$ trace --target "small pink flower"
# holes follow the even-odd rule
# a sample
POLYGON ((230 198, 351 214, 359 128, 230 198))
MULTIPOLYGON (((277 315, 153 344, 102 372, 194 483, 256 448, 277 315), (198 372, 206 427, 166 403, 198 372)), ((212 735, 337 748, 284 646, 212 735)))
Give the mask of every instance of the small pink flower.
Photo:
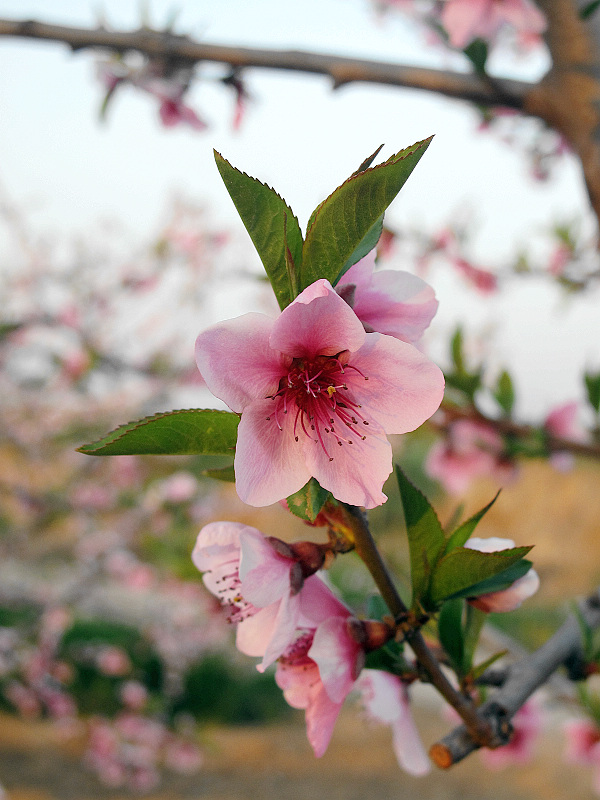
MULTIPOLYGON (((578 402, 569 402, 553 409, 545 419, 544 428, 550 435, 576 442, 582 442, 585 438, 584 432, 577 420, 578 402)), ((571 452, 566 450, 552 452, 549 460, 553 467, 560 472, 567 472, 573 468, 575 458, 571 452)))
POLYGON ((484 294, 490 294, 496 291, 498 287, 498 281, 497 276, 487 270, 475 266, 462 257, 453 257, 453 264, 462 276, 466 278, 474 287, 484 294))
MULTIPOLYGON (((527 599, 537 592, 540 582, 537 572, 532 567, 525 575, 515 581, 509 588, 502 590, 481 595, 475 598, 470 599, 469 603, 480 610, 489 613, 507 612, 515 610, 527 599)), ((465 547, 487 553, 497 552, 502 550, 514 548, 515 544, 513 540, 495 537, 485 539, 473 537, 466 542, 465 547)))
POLYGON ((108 646, 101 649, 96 656, 96 662, 99 669, 106 675, 117 676, 121 676, 130 672, 132 668, 132 664, 128 655, 122 648, 112 646, 108 646))
POLYGON ((437 311, 438 303, 433 289, 422 279, 408 272, 386 270, 374 272, 375 260, 375 250, 348 269, 335 289, 353 309, 367 331, 383 333, 413 344, 419 341, 437 311))
POLYGON ((565 761, 572 764, 595 767, 593 785, 596 795, 600 795, 600 729, 594 721, 586 718, 569 720, 563 725, 566 738, 566 748, 564 754, 565 761))
POLYGON ((512 27, 518 35, 539 36, 546 28, 546 19, 542 12, 529 0, 445 0, 441 15, 441 22, 448 33, 451 46, 462 50, 476 37, 492 42, 500 28, 506 25, 512 27))
POLYGON ((486 766, 491 769, 499 769, 511 765, 528 763, 533 757, 535 743, 542 729, 543 720, 540 709, 535 701, 527 701, 516 713, 512 719, 513 733, 509 743, 495 750, 485 749, 480 752, 486 766))
POLYGON ((514 474, 514 466, 502 458, 504 444, 501 436, 491 427, 482 423, 466 419, 453 422, 448 429, 447 439, 435 442, 427 455, 425 467, 428 474, 440 482, 449 494, 460 495, 465 493, 474 479, 486 476, 500 482, 507 482, 514 474))
POLYGON ((307 623, 306 616, 314 605, 310 593, 307 600, 306 589, 317 581, 312 593, 326 589, 318 577, 303 578, 301 565, 289 547, 282 542, 275 546, 254 528, 233 522, 215 522, 206 526, 201 530, 192 554, 192 559, 197 568, 204 573, 204 582, 209 591, 219 598, 222 604, 230 607, 229 621, 237 624, 236 643, 239 650, 249 656, 262 656, 261 671, 276 660, 295 637, 297 628, 307 623))
POLYGON ((442 372, 413 346, 383 334, 366 333, 358 317, 325 280, 319 280, 303 291, 275 320, 255 312, 214 326, 198 336, 196 344, 196 362, 210 390, 241 416, 235 458, 236 487, 241 500, 253 506, 269 505, 298 491, 313 476, 340 501, 371 508, 387 500, 381 489, 392 468, 392 454, 385 433, 405 433, 418 427, 440 406, 444 385, 442 372))
POLYGON ((361 692, 363 702, 367 711, 372 718, 392 727, 394 751, 401 767, 409 773, 418 776, 427 774, 430 770, 431 765, 415 725, 410 708, 407 689, 400 677, 378 670, 364 669, 356 686, 361 692))

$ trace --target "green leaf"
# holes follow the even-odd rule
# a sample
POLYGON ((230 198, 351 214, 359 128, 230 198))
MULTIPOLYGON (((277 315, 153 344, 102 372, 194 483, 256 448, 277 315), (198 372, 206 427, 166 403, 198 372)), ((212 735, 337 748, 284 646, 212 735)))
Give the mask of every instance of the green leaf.
POLYGON ((304 487, 297 492, 287 498, 289 510, 295 515, 309 522, 314 522, 318 514, 321 510, 326 502, 331 496, 330 492, 322 488, 315 478, 311 478, 304 487))
POLYGON ((456 672, 461 674, 463 670, 464 648, 464 638, 462 622, 464 607, 464 601, 458 598, 444 603, 440 611, 438 619, 438 635, 441 644, 450 659, 451 665, 456 672))
POLYGON ((453 334, 450 345, 452 361, 456 371, 461 374, 466 372, 465 368, 463 350, 463 346, 464 342, 462 329, 459 325, 453 334))
POLYGON ((354 174, 317 207, 310 218, 303 250, 302 265, 300 271, 300 291, 318 279, 326 278, 334 285, 351 265, 357 254, 368 252, 364 239, 372 240, 373 228, 401 189, 430 143, 429 138, 399 152, 382 164, 354 174))
POLYGON ((139 455, 143 454, 162 455, 182 455, 199 454, 206 455, 233 454, 237 439, 237 428, 240 418, 234 413, 219 410, 189 409, 161 413, 123 425, 96 442, 79 447, 77 451, 90 455, 139 455))
POLYGON ((472 516, 458 527, 451 535, 448 539, 445 549, 445 555, 457 547, 463 547, 472 534, 479 522, 496 501, 500 493, 500 489, 493 499, 483 508, 472 516))
POLYGON ((582 20, 585 20, 591 17, 594 13, 600 6, 600 0, 593 0, 579 10, 579 15, 582 20))
POLYGON ((383 147, 385 145, 381 144, 376 150, 373 154, 366 158, 352 175, 355 175, 366 170, 370 167, 377 156, 383 147))
POLYGON ((584 377, 589 402, 593 409, 598 413, 600 413, 600 373, 596 374, 586 373, 584 377))
POLYGON ((409 544, 413 597, 412 604, 415 608, 427 594, 430 577, 436 565, 445 545, 445 537, 437 515, 425 496, 408 480, 397 464, 395 468, 403 506, 409 544))
POLYGON ((215 150, 215 159, 222 178, 238 212, 256 248, 272 286, 281 309, 285 308, 296 296, 290 284, 286 263, 286 246, 297 271, 301 266, 303 241, 298 221, 283 199, 270 187, 238 170, 219 154, 215 150))
POLYGON ((532 547, 519 547, 488 553, 466 548, 456 548, 439 560, 433 573, 428 600, 434 606, 445 600, 457 597, 471 597, 507 588, 519 577, 526 573, 531 566, 530 562, 524 561, 523 557, 530 551, 532 547), (509 573, 509 569, 520 562, 519 566, 509 573))
POLYGON ((518 561, 506 570, 486 580, 468 587, 456 595, 463 597, 476 597, 481 595, 504 590, 508 588, 517 580, 525 575, 532 568, 532 562, 523 558, 524 560, 518 561))
POLYGON ((494 654, 473 668, 470 673, 473 680, 476 681, 498 660, 507 654, 509 650, 504 650, 494 654))
POLYGON ((496 388, 493 393, 495 398, 499 405, 506 415, 511 415, 515 400, 515 395, 513 383, 509 373, 505 369, 499 377, 496 388))
POLYGON ((474 67, 476 72, 481 76, 485 76, 486 72, 485 68, 488 55, 488 46, 486 41, 478 38, 473 40, 467 47, 463 49, 464 54, 468 57, 474 67))
POLYGON ((235 482, 235 475, 233 465, 221 468, 211 468, 202 471, 202 475, 218 480, 229 482, 235 482))

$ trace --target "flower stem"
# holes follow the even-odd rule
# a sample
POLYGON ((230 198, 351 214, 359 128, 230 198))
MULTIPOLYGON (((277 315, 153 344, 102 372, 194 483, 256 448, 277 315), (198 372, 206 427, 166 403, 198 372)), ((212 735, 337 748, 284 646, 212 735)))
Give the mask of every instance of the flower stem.
MULTIPOLYGON (((479 714, 473 702, 462 694, 452 685, 443 672, 439 663, 427 645, 420 631, 415 627, 405 635, 406 640, 411 647, 419 664, 427 675, 430 682, 455 710, 460 716, 474 741, 481 746, 490 742, 493 734, 491 724, 479 714)), ((348 524, 352 531, 356 551, 372 576, 389 610, 396 619, 407 614, 409 610, 399 595, 370 531, 365 513, 361 508, 345 505, 349 515, 348 524)))

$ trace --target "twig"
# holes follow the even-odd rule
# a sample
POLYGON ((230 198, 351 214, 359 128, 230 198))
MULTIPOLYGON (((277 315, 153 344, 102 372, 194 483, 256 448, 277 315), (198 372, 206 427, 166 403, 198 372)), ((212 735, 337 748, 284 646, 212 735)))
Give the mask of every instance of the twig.
POLYGON ((349 83, 364 82, 391 85, 434 92, 485 106, 500 106, 522 109, 527 95, 533 84, 512 80, 484 82, 475 74, 432 69, 304 51, 259 49, 209 44, 195 41, 189 37, 145 28, 134 31, 110 31, 103 28, 87 29, 48 24, 31 20, 16 20, 0 19, 0 36, 7 36, 63 42, 74 51, 92 48, 101 48, 118 52, 137 51, 151 58, 179 61, 190 65, 204 61, 223 63, 233 68, 258 68, 295 71, 329 76, 336 88, 349 83))
MULTIPOLYGON (((563 625, 541 648, 519 660, 508 669, 508 676, 502 687, 485 703, 481 706, 480 713, 490 724, 495 736, 487 746, 492 748, 501 746, 509 741, 511 732, 510 720, 532 694, 571 656, 581 649, 581 624, 575 615, 571 614, 563 625)), ((480 746, 474 739, 465 725, 461 725, 433 746, 430 751, 431 758, 440 768, 447 768, 460 761, 480 746)), ((580 609, 583 620, 592 629, 600 627, 600 589, 581 604, 580 609)))
MULTIPOLYGON (((414 629, 406 634, 406 640, 412 649, 419 664, 427 675, 431 683, 452 706, 462 718, 471 737, 480 744, 487 744, 493 732, 489 722, 480 714, 471 700, 463 695, 452 685, 443 672, 439 663, 428 647, 420 631, 414 629)), ((391 613, 397 619, 407 614, 408 609, 400 597, 371 535, 365 513, 359 508, 347 506, 352 522, 351 527, 353 532, 356 551, 369 570, 391 613)))

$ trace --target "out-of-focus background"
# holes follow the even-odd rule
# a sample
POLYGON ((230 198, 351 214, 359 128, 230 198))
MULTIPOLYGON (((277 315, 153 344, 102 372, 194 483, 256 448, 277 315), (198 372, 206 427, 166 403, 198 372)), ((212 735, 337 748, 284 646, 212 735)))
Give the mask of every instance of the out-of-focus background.
MULTIPOLYGON (((570 698, 556 703, 530 763, 491 773, 476 755, 449 773, 417 780, 398 770, 387 729, 366 725, 362 710, 348 704, 325 758, 316 762, 304 735, 302 713, 288 709, 269 673, 263 676, 233 648, 230 629, 189 558, 199 528, 216 519, 239 520, 286 539, 319 537, 280 508, 250 509, 240 502, 233 487, 204 476, 219 459, 150 457, 91 458, 74 450, 129 419, 179 407, 216 407, 195 368, 192 349, 197 333, 212 322, 251 310, 276 310, 256 256, 213 163, 213 147, 241 169, 277 188, 305 224, 311 211, 383 141, 385 157, 433 133, 435 140, 385 219, 395 239, 380 261, 385 268, 419 272, 434 286, 441 306, 422 346, 444 367, 449 366, 449 339, 461 324, 468 363, 484 362, 491 377, 508 368, 516 388, 515 419, 540 424, 551 410, 573 400, 589 426, 582 372, 600 369, 597 290, 569 294, 547 276, 565 241, 585 242, 593 230, 576 160, 567 153, 556 157, 536 126, 490 127, 469 105, 409 90, 355 84, 334 90, 326 78, 253 70, 243 74, 248 94, 238 126, 235 93, 222 84, 223 69, 202 64, 186 100, 208 127, 162 127, 154 98, 128 87, 116 93, 102 122, 98 117, 105 91, 98 74, 107 56, 71 52, 62 44, 0 38, 0 298, 0 499, 0 782, 9 800, 130 796, 230 798, 290 796, 464 798, 593 797, 591 770, 564 764, 561 720, 569 715, 570 698), (482 276, 497 276, 501 289, 485 292, 469 270, 457 269, 443 253, 447 240, 458 241, 482 276)), ((582 458, 569 465, 529 460, 514 470, 480 531, 532 545, 543 588, 519 613, 496 620, 495 647, 506 633, 533 647, 557 626, 569 599, 593 589, 600 577, 598 467, 582 458)), ((368 0, 307 0, 303 3, 230 0, 205 5, 181 0, 174 30, 215 44, 315 50, 363 58, 464 69, 467 63, 430 44, 418 26, 398 15, 380 15, 368 0)), ((174 10, 171 2, 116 2, 0 0, 0 18, 37 19, 70 26, 163 27, 174 10)), ((431 496, 445 522, 462 502, 467 516, 489 501, 498 487, 498 474, 476 477, 458 496, 448 495, 423 467, 436 433, 429 429, 395 442, 400 462, 431 496)), ((402 586, 408 588, 405 538, 397 490, 389 481, 389 503, 372 513, 374 531, 402 586)), ((332 581, 360 611, 371 586, 357 559, 349 555, 332 569, 332 581)), ((543 50, 497 56, 494 69, 533 80, 549 66, 543 50)), ((417 718, 427 745, 451 725, 430 692, 417 693, 417 718)))

